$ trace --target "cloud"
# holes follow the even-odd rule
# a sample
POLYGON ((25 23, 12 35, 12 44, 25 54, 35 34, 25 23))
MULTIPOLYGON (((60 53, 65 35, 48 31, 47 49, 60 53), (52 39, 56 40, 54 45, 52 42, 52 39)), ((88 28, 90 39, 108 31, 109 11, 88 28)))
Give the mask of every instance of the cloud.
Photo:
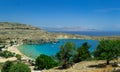
POLYGON ((96 12, 100 12, 105 13, 115 11, 120 11, 120 8, 107 8, 105 9, 97 9, 93 11, 96 12))

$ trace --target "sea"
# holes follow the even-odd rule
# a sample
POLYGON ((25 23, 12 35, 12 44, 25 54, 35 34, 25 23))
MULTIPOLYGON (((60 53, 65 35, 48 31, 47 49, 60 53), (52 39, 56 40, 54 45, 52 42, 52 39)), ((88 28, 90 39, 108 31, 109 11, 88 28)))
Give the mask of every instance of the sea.
POLYGON ((94 36, 120 36, 120 31, 49 31, 49 32, 62 33, 75 34, 81 35, 94 36))
MULTIPOLYGON (((34 58, 38 57, 40 54, 44 54, 49 56, 53 56, 60 50, 60 46, 65 44, 67 42, 71 42, 75 44, 77 49, 79 47, 84 43, 87 42, 90 46, 90 47, 89 51, 92 52, 93 52, 98 45, 99 43, 100 42, 96 40, 92 40, 80 39, 59 39, 59 42, 55 43, 51 43, 39 44, 31 44, 18 46, 20 47, 18 49, 25 55, 29 57, 34 58)), ((94 36, 120 36, 120 32, 116 31, 116 32, 111 31, 113 32, 108 31, 110 32, 104 32, 106 31, 102 32, 98 31, 100 32, 88 31, 63 31, 65 32, 61 31, 60 32, 60 33, 64 33, 75 34, 83 35, 94 36)), ((58 33, 58 31, 53 31, 56 32, 58 33)))

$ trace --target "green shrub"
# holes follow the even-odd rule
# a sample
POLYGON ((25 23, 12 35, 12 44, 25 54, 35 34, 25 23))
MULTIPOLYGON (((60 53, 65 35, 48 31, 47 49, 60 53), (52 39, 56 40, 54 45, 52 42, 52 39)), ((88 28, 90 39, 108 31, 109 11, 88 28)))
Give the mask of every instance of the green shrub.
POLYGON ((42 54, 36 58, 36 60, 35 64, 37 68, 41 70, 44 69, 49 69, 54 67, 57 66, 57 63, 50 57, 46 55, 42 54))
POLYGON ((17 60, 21 60, 21 55, 17 54, 16 55, 17 60))
POLYGON ((0 45, 0 50, 1 52, 4 47, 5 49, 5 45, 0 45))
POLYGON ((3 66, 1 72, 9 72, 10 68, 13 64, 14 63, 10 61, 6 61, 3 66))
POLYGON ((0 56, 3 57, 7 58, 15 56, 14 55, 14 53, 7 51, 2 51, 4 52, 0 52, 0 56))
POLYGON ((9 72, 31 72, 31 70, 28 66, 28 65, 21 63, 17 63, 13 65, 10 67, 10 68, 9 72))

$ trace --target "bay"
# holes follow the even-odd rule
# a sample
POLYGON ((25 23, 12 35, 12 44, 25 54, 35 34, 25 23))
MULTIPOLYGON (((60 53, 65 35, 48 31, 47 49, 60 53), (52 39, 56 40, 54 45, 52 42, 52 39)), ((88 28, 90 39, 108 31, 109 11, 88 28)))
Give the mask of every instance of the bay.
POLYGON ((35 44, 23 45, 19 46, 19 50, 24 54, 29 57, 34 58, 35 58, 41 54, 44 54, 50 56, 54 55, 60 50, 60 46, 65 44, 67 42, 71 42, 75 44, 77 49, 79 47, 85 42, 89 42, 87 43, 91 46, 89 50, 91 52, 96 48, 99 42, 96 40, 92 40, 78 39, 59 39, 59 42, 55 43, 51 43, 39 44, 35 44))

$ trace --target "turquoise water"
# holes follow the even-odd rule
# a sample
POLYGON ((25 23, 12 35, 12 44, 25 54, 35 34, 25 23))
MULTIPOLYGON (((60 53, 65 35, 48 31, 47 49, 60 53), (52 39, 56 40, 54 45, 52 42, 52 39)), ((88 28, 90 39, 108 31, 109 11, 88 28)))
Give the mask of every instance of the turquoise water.
POLYGON ((76 44, 76 48, 77 48, 83 44, 81 43, 87 42, 88 42, 88 43, 91 47, 89 50, 92 52, 96 47, 98 45, 98 41, 94 40, 87 40, 73 39, 60 39, 62 40, 58 40, 60 41, 56 43, 49 43, 43 44, 39 44, 25 45, 21 45, 19 48, 20 51, 24 54, 30 57, 35 58, 41 54, 45 54, 51 56, 56 54, 59 50, 60 45, 63 45, 67 42, 71 42, 76 44))

